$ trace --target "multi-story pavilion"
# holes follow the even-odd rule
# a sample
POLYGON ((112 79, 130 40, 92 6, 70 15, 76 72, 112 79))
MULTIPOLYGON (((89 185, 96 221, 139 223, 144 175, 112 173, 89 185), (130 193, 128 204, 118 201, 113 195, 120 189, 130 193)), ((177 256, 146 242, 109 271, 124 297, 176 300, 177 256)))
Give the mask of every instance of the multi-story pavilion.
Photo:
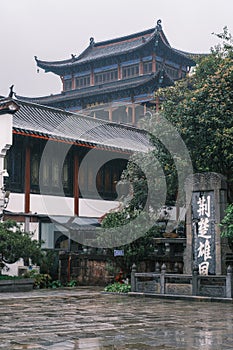
POLYGON ((157 27, 134 34, 101 42, 95 42, 94 38, 90 38, 89 46, 79 55, 73 55, 67 60, 50 62, 41 60, 35 57, 37 66, 47 72, 52 72, 60 77, 62 84, 62 92, 58 94, 29 99, 21 96, 19 98, 44 105, 61 108, 68 111, 81 111, 93 117, 115 122, 126 123, 137 125, 138 119, 143 116, 148 108, 155 104, 154 93, 158 88, 172 85, 176 80, 184 78, 195 63, 190 54, 178 50, 171 47, 162 29, 161 20, 157 20, 157 27))

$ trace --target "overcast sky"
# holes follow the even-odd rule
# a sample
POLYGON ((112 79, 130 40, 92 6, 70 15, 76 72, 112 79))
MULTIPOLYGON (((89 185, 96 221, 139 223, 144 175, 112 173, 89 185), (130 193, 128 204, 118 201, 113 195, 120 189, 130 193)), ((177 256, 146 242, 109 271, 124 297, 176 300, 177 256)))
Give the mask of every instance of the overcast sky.
POLYGON ((93 36, 96 42, 137 32, 154 27, 158 19, 162 20, 163 29, 171 45, 178 49, 193 52, 208 52, 218 41, 212 32, 218 33, 222 32, 223 27, 227 26, 233 35, 233 0, 145 0, 141 1, 135 0, 29 0, 0 0, 0 31, 1 35, 0 94, 4 96, 8 95, 10 85, 14 83, 16 94, 23 96, 40 96, 61 92, 61 83, 59 77, 50 73, 45 73, 42 69, 38 74, 34 58, 35 54, 40 59, 49 61, 65 59, 69 58, 71 54, 79 54, 89 43, 89 38, 93 36))

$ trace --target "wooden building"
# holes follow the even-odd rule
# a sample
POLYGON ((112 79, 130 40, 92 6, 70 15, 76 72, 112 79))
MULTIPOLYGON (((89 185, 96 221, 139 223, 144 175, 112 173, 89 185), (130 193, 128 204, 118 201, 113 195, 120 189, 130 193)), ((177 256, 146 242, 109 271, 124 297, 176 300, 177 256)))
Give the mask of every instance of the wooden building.
POLYGON ((142 151, 147 152, 150 146, 150 142, 146 133, 131 126, 124 126, 52 108, 9 98, 0 99, 0 125, 2 134, 1 141, 1 159, 5 160, 1 164, 0 174, 4 175, 7 171, 9 177, 4 177, 4 191, 10 191, 10 199, 7 207, 4 211, 4 219, 10 218, 23 223, 26 230, 35 232, 35 238, 40 238, 45 241, 45 248, 57 249, 64 249, 64 243, 61 238, 65 236, 67 242, 67 231, 62 226, 51 221, 52 216, 58 218, 59 223, 73 218, 77 227, 94 225, 98 224, 98 218, 110 210, 118 206, 118 201, 120 193, 116 191, 116 186, 127 163, 128 157, 134 152, 142 151))
POLYGON ((184 78, 195 63, 190 54, 178 50, 171 47, 162 29, 160 19, 154 28, 130 35, 101 42, 95 42, 94 38, 90 38, 90 42, 87 48, 79 55, 72 55, 68 60, 48 62, 35 58, 37 66, 47 72, 51 72, 60 77, 62 84, 62 93, 36 98, 18 97, 21 99, 74 112, 81 111, 92 117, 125 124, 137 125, 138 120, 145 114, 147 108, 155 105, 154 92, 160 87, 172 85, 176 80, 184 78))

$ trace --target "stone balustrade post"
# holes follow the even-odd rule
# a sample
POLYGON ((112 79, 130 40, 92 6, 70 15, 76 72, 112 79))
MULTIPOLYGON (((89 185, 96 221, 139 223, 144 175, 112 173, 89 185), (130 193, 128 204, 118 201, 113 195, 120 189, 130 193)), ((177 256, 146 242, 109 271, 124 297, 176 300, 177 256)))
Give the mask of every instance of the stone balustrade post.
POLYGON ((156 262, 155 267, 155 271, 156 273, 160 273, 160 266, 159 262, 156 262))
POLYGON ((131 270, 131 292, 135 292, 137 291, 136 288, 137 290, 136 285, 136 280, 135 273, 137 272, 137 268, 135 263, 134 263, 131 270))
POLYGON ((165 294, 165 280, 166 266, 164 263, 161 268, 160 281, 160 292, 161 294, 165 294))
POLYGON ((199 269, 197 265, 194 265, 193 269, 192 280, 192 295, 196 296, 197 294, 198 296, 198 273, 199 269))
POLYGON ((178 264, 179 263, 175 262, 174 267, 174 273, 177 274, 179 273, 179 269, 178 264))
POLYGON ((230 266, 229 265, 227 269, 226 282, 226 297, 228 298, 232 298, 233 296, 233 276, 232 267, 230 266))

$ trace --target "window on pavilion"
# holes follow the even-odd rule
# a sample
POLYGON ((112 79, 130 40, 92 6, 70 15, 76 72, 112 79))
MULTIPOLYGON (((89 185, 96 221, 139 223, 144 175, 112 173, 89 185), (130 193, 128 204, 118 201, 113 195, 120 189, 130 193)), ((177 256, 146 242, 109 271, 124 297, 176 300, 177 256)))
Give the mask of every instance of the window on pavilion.
POLYGON ((100 84, 117 80, 118 78, 118 70, 116 69, 112 69, 114 70, 104 71, 106 72, 95 73, 94 77, 95 81, 95 84, 100 84))
POLYGON ((24 153, 24 148, 22 144, 22 143, 15 142, 8 152, 4 160, 4 165, 8 172, 9 176, 9 177, 4 178, 6 187, 6 189, 11 191, 14 192, 19 192, 19 193, 23 192, 24 188, 24 161, 23 157, 24 153))
POLYGON ((128 66, 122 68, 122 78, 124 79, 137 76, 139 75, 139 64, 137 64, 128 66))
POLYGON ((148 61, 150 62, 144 62, 143 65, 143 73, 146 74, 151 73, 152 71, 152 61, 148 61))
POLYGON ((72 79, 68 79, 64 80, 64 91, 68 91, 72 89, 72 79))
POLYGON ((90 75, 86 75, 81 77, 76 77, 75 82, 76 89, 82 88, 85 87, 90 86, 90 75))

